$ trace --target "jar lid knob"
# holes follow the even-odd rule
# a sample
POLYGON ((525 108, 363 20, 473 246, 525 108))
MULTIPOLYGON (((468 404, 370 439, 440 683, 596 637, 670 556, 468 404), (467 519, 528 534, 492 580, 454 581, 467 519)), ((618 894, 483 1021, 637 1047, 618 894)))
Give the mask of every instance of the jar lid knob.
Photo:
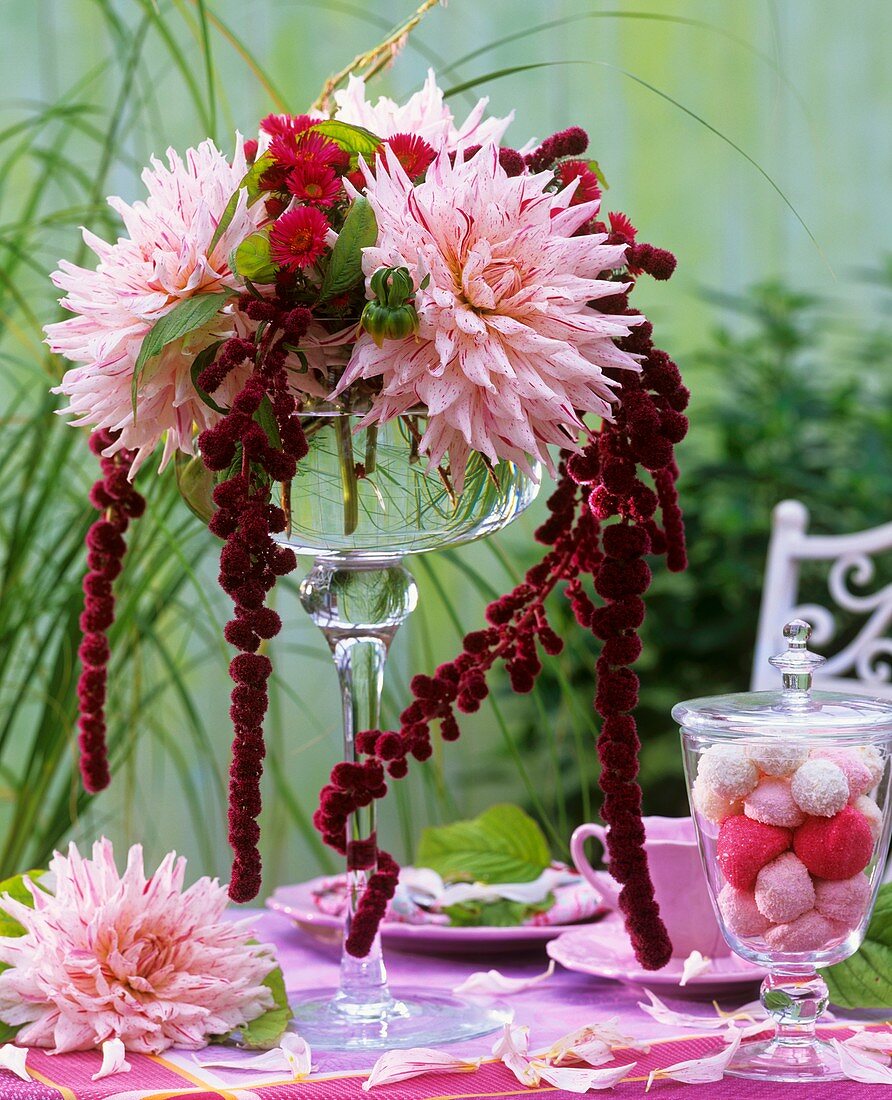
POLYGON ((783 629, 783 635, 787 642, 787 650, 783 653, 769 658, 770 663, 782 673, 784 693, 789 692, 789 700, 791 704, 800 704, 806 700, 812 686, 812 676, 815 670, 825 663, 825 658, 808 650, 807 644, 812 632, 812 626, 804 620, 796 619, 787 623, 783 629))

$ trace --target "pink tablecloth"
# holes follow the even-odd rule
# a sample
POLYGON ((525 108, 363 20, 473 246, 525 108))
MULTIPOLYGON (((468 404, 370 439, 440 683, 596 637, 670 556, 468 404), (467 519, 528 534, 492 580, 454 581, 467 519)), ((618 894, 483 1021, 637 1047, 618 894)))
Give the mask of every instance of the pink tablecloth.
MULTIPOLYGON (((179 1097, 237 1100, 344 1100, 368 1096, 388 1100, 479 1100, 540 1095, 560 1100, 573 1094, 545 1085, 525 1089, 501 1063, 490 1062, 467 1074, 431 1075, 364 1093, 360 1087, 375 1058, 367 1054, 314 1053, 314 1078, 298 1084, 269 1074, 201 1068, 194 1054, 173 1051, 160 1058, 130 1056, 131 1073, 91 1082, 101 1060, 97 1054, 56 1056, 30 1051, 27 1064, 36 1080, 29 1085, 0 1069, 0 1100, 112 1100, 162 1100, 179 1097)), ((637 1061, 635 1071, 608 1096, 642 1096, 649 1070, 723 1049, 715 1034, 663 1027, 636 1007, 642 991, 559 969, 548 982, 509 999, 517 1022, 531 1026, 531 1050, 544 1050, 558 1037, 575 1028, 618 1014, 622 1031, 653 1041, 650 1055, 620 1054, 617 1064, 637 1061)), ((495 966, 513 976, 532 975, 543 971, 546 956, 457 959, 392 953, 389 957, 389 972, 394 988, 402 984, 449 990, 473 971, 495 966)), ((307 939, 280 916, 257 914, 257 938, 277 942, 289 992, 334 985, 337 977, 336 953, 307 939)), ((834 1100, 851 1100, 871 1094, 871 1087, 842 1081, 825 1086, 783 1086, 728 1078, 715 1084, 691 1086, 664 1080, 656 1081, 649 1095, 658 1100, 697 1096, 698 1100, 774 1100, 782 1090, 785 1100, 811 1100, 822 1092, 834 1100)), ((714 1017, 711 1004, 673 997, 661 990, 658 995, 674 1007, 714 1017)), ((463 1043, 449 1050, 477 1057, 490 1053, 493 1037, 463 1043)), ((725 1007, 735 1007, 756 995, 756 989, 739 991, 725 1007)), ((841 1022, 831 1033, 843 1037, 851 1033, 841 1022)))

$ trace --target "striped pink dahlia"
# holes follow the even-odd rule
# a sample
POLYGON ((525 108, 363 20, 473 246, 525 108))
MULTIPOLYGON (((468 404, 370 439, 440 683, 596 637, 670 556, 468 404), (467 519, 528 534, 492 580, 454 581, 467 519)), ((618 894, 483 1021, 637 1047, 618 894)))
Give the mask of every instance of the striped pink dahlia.
MULTIPOLYGON (((234 332, 233 317, 221 313, 206 327, 168 345, 151 364, 140 387, 138 418, 133 417, 130 386, 142 341, 155 323, 181 301, 191 296, 234 288, 238 285, 227 264, 230 251, 254 230, 263 213, 263 203, 248 209, 246 194, 242 194, 233 220, 212 251, 210 245, 218 220, 246 170, 240 137, 232 163, 208 140, 182 157, 168 149, 168 167, 155 158, 142 177, 148 191, 147 200, 129 205, 115 196, 108 201, 123 220, 128 234, 111 245, 84 229, 84 240, 100 259, 95 271, 62 260, 52 280, 65 294, 60 303, 76 316, 45 328, 50 349, 81 365, 67 371, 56 391, 70 398, 65 412, 75 414, 74 423, 121 432, 112 449, 136 450, 135 471, 164 436, 163 467, 177 449, 193 454, 193 435, 219 418, 197 395, 189 374, 194 355, 216 338, 225 338, 234 332)), ((222 404, 237 391, 246 374, 231 378, 217 398, 222 404)))
POLYGON ((546 188, 554 182, 553 172, 509 177, 500 165, 496 146, 486 145, 466 163, 442 152, 416 188, 392 154, 378 161, 374 178, 369 173, 367 195, 378 219, 378 245, 365 249, 363 265, 368 278, 381 266, 407 267, 415 280, 418 334, 377 345, 367 333, 359 339, 337 392, 341 392, 359 378, 382 377, 382 389, 366 421, 385 421, 423 403, 430 419, 420 448, 436 466, 448 452, 457 490, 471 450, 477 450, 494 462, 506 458, 528 469, 534 459, 552 466, 547 447, 576 448, 584 412, 610 419, 616 382, 604 373, 605 368, 639 370, 637 360, 614 344, 645 318, 604 314, 589 304, 629 286, 606 278, 624 263, 625 246, 606 245, 604 234, 573 235, 598 212, 598 200, 569 206, 578 180, 556 193, 546 188))
POLYGON ((54 894, 29 883, 34 902, 33 909, 6 896, 1 908, 25 927, 24 936, 0 937, 0 960, 9 967, 0 974, 0 1021, 20 1027, 16 1040, 20 1045, 50 1048, 55 1053, 95 1048, 108 1039, 119 1038, 130 1051, 156 1054, 173 1045, 194 1049, 202 1048, 213 1035, 224 1035, 258 1017, 273 1006, 272 994, 262 981, 276 966, 271 947, 250 943, 245 923, 224 919, 227 891, 214 880, 202 878, 183 891, 185 860, 168 853, 153 876, 145 877, 141 845, 131 847, 124 875, 118 874, 110 841, 102 839, 93 846, 93 859, 84 858, 73 843, 67 857, 56 852, 49 869, 55 879, 54 894))

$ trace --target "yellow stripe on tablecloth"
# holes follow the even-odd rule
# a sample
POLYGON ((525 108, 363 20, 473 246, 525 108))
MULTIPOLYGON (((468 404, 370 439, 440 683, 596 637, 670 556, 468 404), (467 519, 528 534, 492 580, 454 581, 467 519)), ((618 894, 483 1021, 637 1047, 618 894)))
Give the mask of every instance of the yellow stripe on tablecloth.
MULTIPOLYGON (((190 1083, 203 1088, 206 1092, 211 1092, 225 1100, 237 1100, 236 1092, 241 1091, 241 1086, 236 1090, 219 1088, 210 1084, 196 1075, 192 1074, 184 1068, 158 1055, 147 1055, 152 1061, 175 1073, 190 1083)), ((170 1096, 177 1096, 179 1091, 167 1089, 159 1092, 157 1100, 170 1096)), ((146 1100, 156 1100, 154 1096, 146 1100)))
POLYGON ((57 1083, 41 1073, 28 1066, 27 1071, 31 1077, 52 1088, 58 1091, 64 1100, 77 1100, 75 1092, 71 1089, 57 1083))

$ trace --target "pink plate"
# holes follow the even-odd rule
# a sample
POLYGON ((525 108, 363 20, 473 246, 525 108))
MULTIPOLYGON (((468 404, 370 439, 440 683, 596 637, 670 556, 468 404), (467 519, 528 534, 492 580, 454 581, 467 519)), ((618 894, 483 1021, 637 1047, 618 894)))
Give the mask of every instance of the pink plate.
MULTIPOLYGON (((389 949, 432 954, 517 953, 534 950, 571 929, 580 930, 593 925, 572 925, 497 927, 454 927, 435 925, 415 925, 394 921, 384 921, 381 926, 382 942, 389 949)), ((323 942, 339 944, 342 932, 342 918, 319 911, 312 892, 331 877, 320 877, 303 883, 279 887, 265 903, 269 908, 291 919, 300 930, 323 942)))
POLYGON ((674 987, 680 995, 700 996, 740 986, 754 985, 767 975, 767 971, 733 954, 714 959, 709 969, 699 976, 689 979, 684 987, 679 986, 684 962, 683 958, 674 958, 660 971, 648 971, 641 968, 634 957, 621 920, 614 913, 599 923, 570 930, 548 944, 546 949, 549 956, 566 968, 599 977, 652 987, 674 987))

